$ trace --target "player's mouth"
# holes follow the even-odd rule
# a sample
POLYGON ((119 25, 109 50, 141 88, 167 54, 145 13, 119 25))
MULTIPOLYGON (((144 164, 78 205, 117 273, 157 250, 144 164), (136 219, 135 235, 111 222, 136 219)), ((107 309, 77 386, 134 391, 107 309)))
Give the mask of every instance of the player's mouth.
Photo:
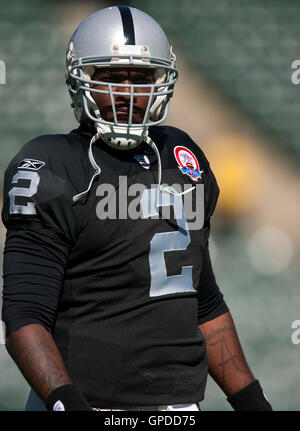
MULTIPOLYGON (((126 105, 128 104, 124 105, 117 105, 116 108, 116 113, 119 114, 124 114, 129 115, 130 109, 130 105, 126 105)), ((133 114, 135 114, 140 113, 141 109, 137 108, 138 107, 133 106, 133 111, 132 109, 133 114)))
MULTIPOLYGON (((115 110, 118 123, 128 123, 129 121, 130 108, 130 104, 120 103, 115 105, 115 110)), ((137 106, 133 106, 132 113, 132 124, 137 124, 142 123, 145 115, 145 110, 137 106)), ((110 122, 114 122, 114 118, 112 106, 107 105, 101 109, 101 115, 103 119, 110 122)))
MULTIPOLYGON (((116 106, 116 115, 119 122, 126 122, 126 124, 129 120, 130 110, 130 105, 128 104, 121 104, 116 106)), ((144 114, 144 110, 138 107, 134 106, 133 105, 132 114, 132 123, 137 123, 142 122, 142 121, 144 114)))
POLYGON ((129 114, 130 109, 129 105, 117 105, 116 108, 116 112, 121 114, 126 113, 124 114, 129 114))

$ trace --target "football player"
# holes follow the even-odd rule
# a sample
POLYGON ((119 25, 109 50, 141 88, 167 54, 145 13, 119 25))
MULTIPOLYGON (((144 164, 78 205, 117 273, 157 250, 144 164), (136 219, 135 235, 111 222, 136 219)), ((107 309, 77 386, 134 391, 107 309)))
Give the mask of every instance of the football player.
POLYGON ((6 348, 32 388, 26 410, 173 410, 198 410, 204 395, 208 371, 222 389, 234 410, 272 410, 259 383, 246 363, 231 315, 213 274, 209 252, 210 221, 220 192, 205 155, 186 133, 173 127, 163 126, 178 75, 175 65, 175 56, 161 27, 150 16, 135 8, 115 6, 98 11, 84 20, 75 31, 68 46, 66 58, 66 81, 79 127, 69 133, 40 136, 28 142, 12 160, 5 173, 3 219, 7 232, 4 260, 3 316, 7 333, 6 348))

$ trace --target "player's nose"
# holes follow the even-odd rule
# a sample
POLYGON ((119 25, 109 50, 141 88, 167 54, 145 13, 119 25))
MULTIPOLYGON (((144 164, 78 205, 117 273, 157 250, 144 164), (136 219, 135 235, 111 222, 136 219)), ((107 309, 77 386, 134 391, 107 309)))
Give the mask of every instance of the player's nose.
POLYGON ((123 93, 117 96, 117 98, 121 98, 124 100, 125 98, 128 103, 130 101, 131 89, 132 81, 129 79, 125 79, 119 83, 125 86, 119 87, 118 87, 116 91, 119 93, 123 93), (126 86, 127 85, 129 86, 126 86))
POLYGON ((128 87, 126 86, 119 87, 119 92, 126 93, 130 94, 130 90, 132 83, 129 79, 127 79, 120 82, 120 84, 124 85, 128 85, 128 87))

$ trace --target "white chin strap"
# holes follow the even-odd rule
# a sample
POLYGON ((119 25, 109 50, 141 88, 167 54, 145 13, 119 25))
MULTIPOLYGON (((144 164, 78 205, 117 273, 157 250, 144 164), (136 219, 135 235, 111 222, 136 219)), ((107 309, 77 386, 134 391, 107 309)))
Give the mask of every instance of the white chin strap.
POLYGON ((73 202, 77 202, 87 195, 89 192, 96 177, 100 175, 101 173, 101 169, 95 160, 93 155, 92 146, 94 142, 101 138, 101 136, 98 132, 96 135, 94 135, 90 141, 89 149, 88 154, 89 160, 95 171, 93 176, 89 184, 88 188, 84 191, 74 196, 73 197, 73 202))
MULTIPOLYGON (((78 194, 73 197, 73 202, 75 203, 79 201, 88 194, 96 177, 101 174, 101 169, 95 160, 93 154, 92 145, 99 139, 103 139, 103 134, 99 132, 93 136, 90 142, 88 154, 89 160, 91 164, 95 171, 86 190, 78 194)), ((161 159, 159 151, 157 147, 151 138, 147 135, 143 139, 154 151, 156 155, 158 162, 158 189, 163 192, 173 195, 181 196, 186 194, 190 192, 195 189, 195 185, 182 193, 178 193, 173 191, 169 189, 169 186, 165 186, 161 184, 162 178, 162 172, 161 159)))
POLYGON ((138 146, 146 137, 148 132, 147 128, 134 128, 115 126, 107 126, 100 123, 95 122, 95 126, 98 134, 100 135, 102 140, 107 144, 112 147, 121 150, 127 150, 132 149, 138 146))

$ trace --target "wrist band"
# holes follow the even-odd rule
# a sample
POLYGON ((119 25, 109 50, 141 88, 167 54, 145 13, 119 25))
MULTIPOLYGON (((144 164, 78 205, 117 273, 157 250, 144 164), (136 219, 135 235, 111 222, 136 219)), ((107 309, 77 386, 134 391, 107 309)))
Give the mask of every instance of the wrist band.
POLYGON ((227 398, 227 400, 231 405, 235 411, 271 411, 273 410, 270 404, 265 396, 258 380, 255 380, 244 388, 232 396, 227 398))
POLYGON ((45 403, 48 410, 53 411, 90 411, 92 410, 80 390, 76 386, 71 384, 67 384, 57 388, 50 394, 45 403))

